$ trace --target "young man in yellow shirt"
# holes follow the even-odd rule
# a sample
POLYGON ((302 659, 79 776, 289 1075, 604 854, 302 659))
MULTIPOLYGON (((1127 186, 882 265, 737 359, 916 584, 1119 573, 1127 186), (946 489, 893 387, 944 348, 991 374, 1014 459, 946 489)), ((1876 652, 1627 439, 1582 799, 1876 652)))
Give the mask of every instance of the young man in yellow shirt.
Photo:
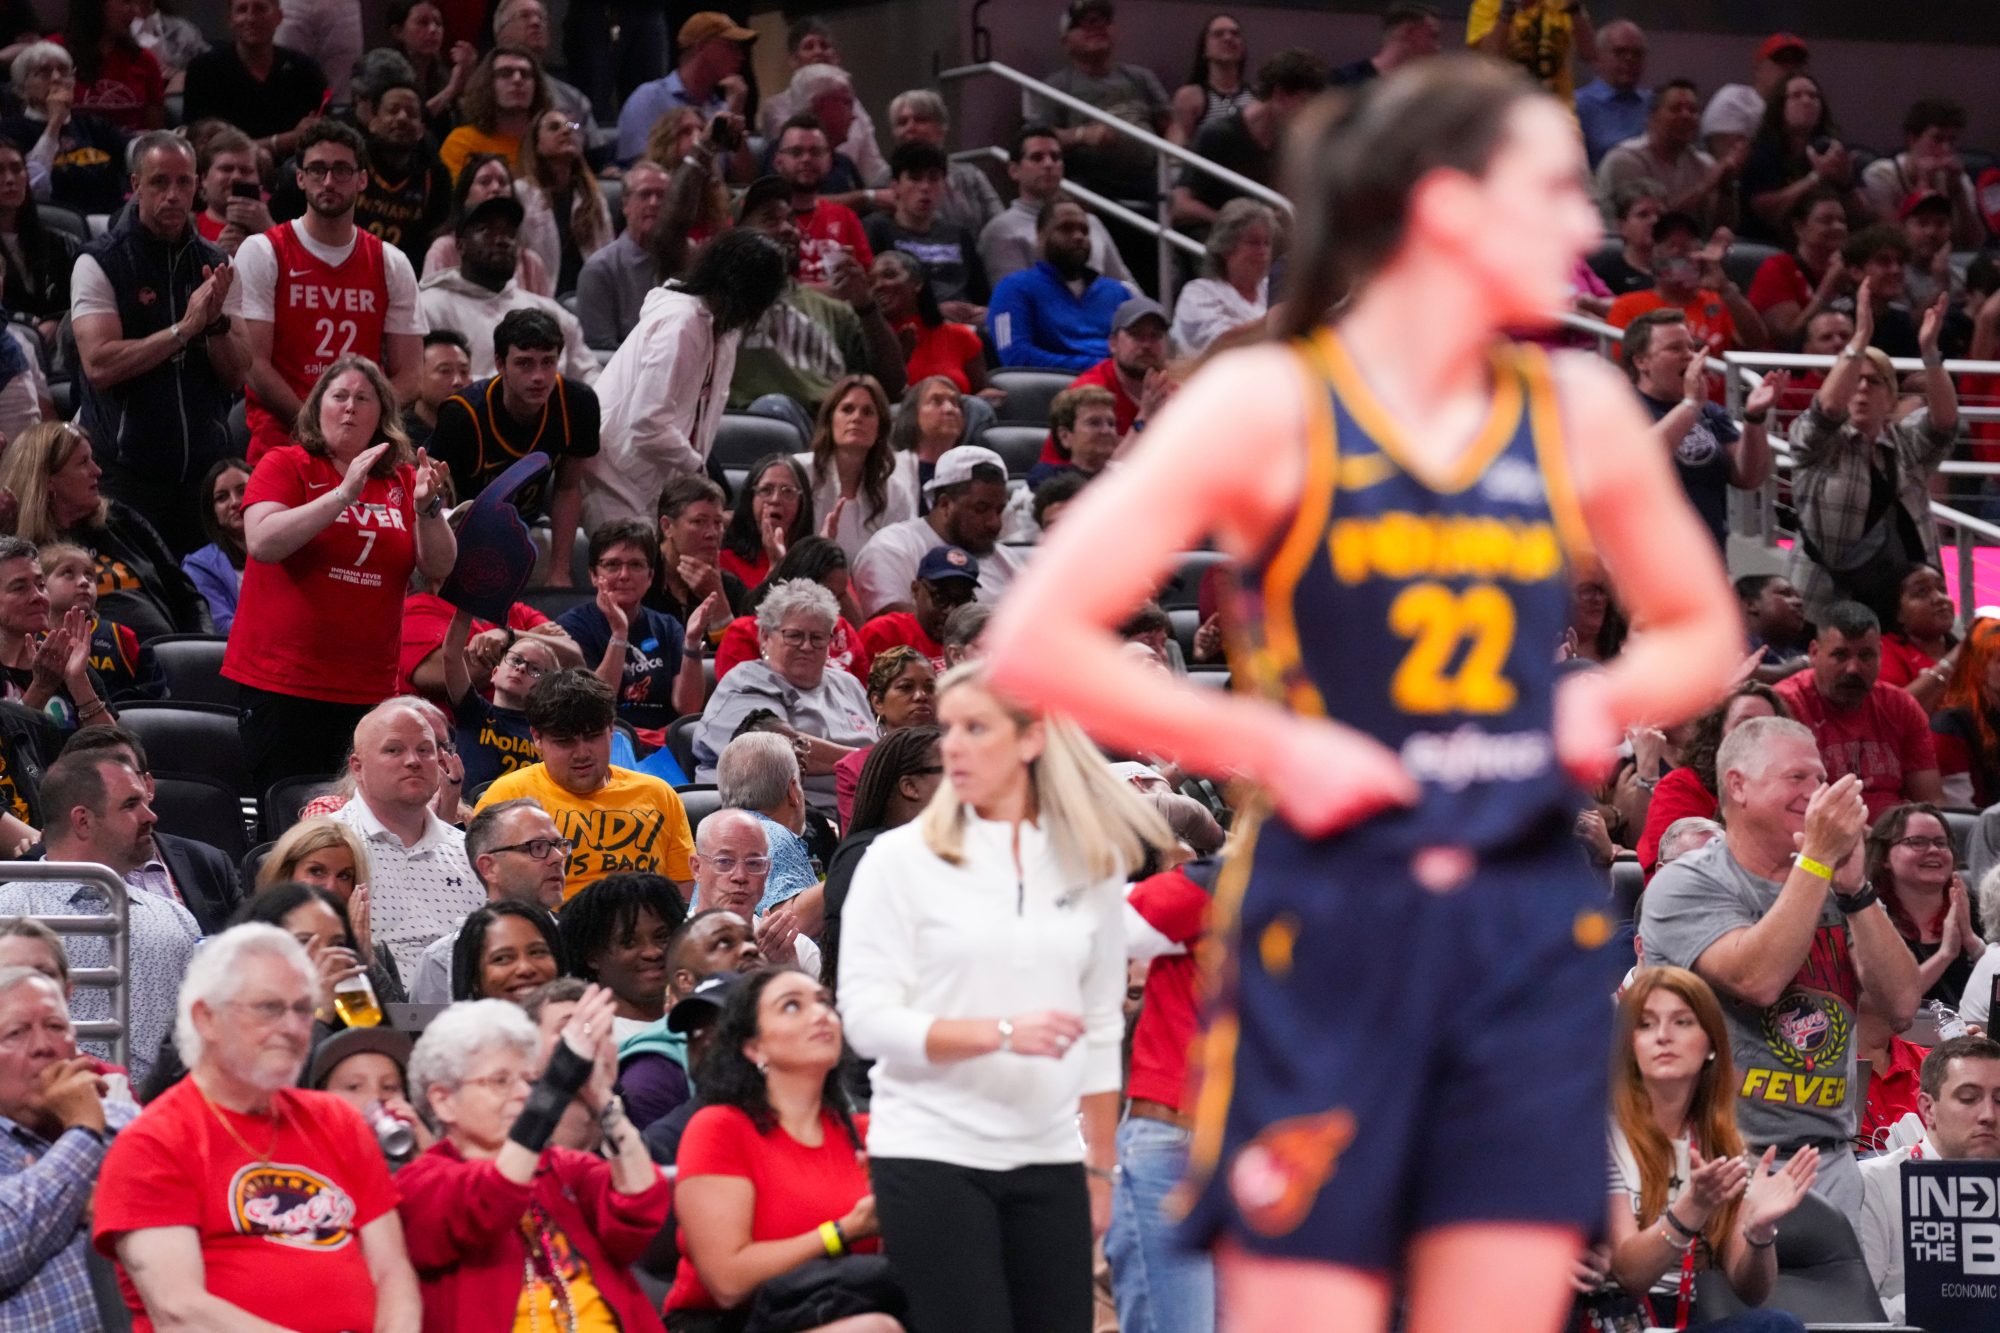
POLYGON ((694 878, 689 858, 694 844, 685 809, 672 787, 657 778, 610 765, 615 700, 609 687, 587 670, 571 669, 548 674, 530 690, 524 712, 543 761, 500 776, 484 792, 478 808, 525 796, 539 801, 573 845, 565 874, 564 901, 607 874, 632 871, 657 873, 677 882, 684 900, 689 896, 694 878))

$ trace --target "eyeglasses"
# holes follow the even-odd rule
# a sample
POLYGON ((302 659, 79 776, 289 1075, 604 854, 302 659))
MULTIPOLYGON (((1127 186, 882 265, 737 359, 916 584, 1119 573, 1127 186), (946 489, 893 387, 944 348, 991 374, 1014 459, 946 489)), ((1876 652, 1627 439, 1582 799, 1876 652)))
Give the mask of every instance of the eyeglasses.
POLYGON ((469 1087, 479 1087, 496 1094, 504 1096, 517 1083, 533 1087, 535 1080, 526 1070, 516 1070, 475 1078, 465 1078, 458 1084, 461 1089, 469 1087))
POLYGON ((724 876, 733 875, 740 865, 752 877, 768 874, 771 866, 770 858, 763 856, 756 856, 740 859, 725 854, 711 857, 702 857, 702 862, 724 876))
POLYGON ((528 675, 531 679, 538 680, 547 674, 548 669, 527 659, 516 653, 510 652, 503 657, 503 665, 512 667, 528 675))
POLYGON ((754 488, 753 495, 759 499, 798 498, 803 492, 795 485, 783 484, 764 484, 754 488))
POLYGON ((650 572, 651 567, 649 563, 644 561, 622 561, 605 559, 599 562, 597 568, 607 573, 615 573, 631 571, 643 573, 650 572))
POLYGON ((276 1000, 250 1001, 231 1000, 224 1002, 250 1013, 255 1020, 266 1025, 278 1023, 288 1015, 310 1022, 315 1017, 316 1007, 312 1001, 304 1000, 288 1003, 276 1000))
POLYGON ((1937 851, 1950 852, 1953 847, 1950 837, 1906 837, 1895 841, 1893 845, 1907 847, 1917 851, 1937 851))
POLYGON ((352 181, 358 173, 358 169, 353 163, 334 163, 316 162, 302 165, 299 170, 310 179, 330 179, 337 183, 346 183, 352 181))
POLYGON ((548 858, 552 851, 559 851, 566 858, 576 846, 573 841, 566 839, 535 838, 524 842, 496 847, 489 849, 492 853, 516 851, 523 852, 532 858, 539 860, 548 858))
POLYGON ((810 647, 814 649, 824 649, 830 645, 832 634, 828 632, 810 632, 793 628, 785 628, 777 631, 776 636, 780 641, 792 648, 810 647))
POLYGON ((580 122, 573 120, 565 120, 560 122, 553 122, 543 126, 544 131, 555 131, 578 132, 581 128, 580 122))

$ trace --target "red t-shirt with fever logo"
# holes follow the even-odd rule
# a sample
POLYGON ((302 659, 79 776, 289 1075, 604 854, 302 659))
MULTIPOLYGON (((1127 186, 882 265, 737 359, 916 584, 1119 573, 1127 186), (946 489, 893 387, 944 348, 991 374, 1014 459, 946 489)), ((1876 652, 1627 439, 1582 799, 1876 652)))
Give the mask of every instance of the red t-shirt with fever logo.
MULTIPOLYGON (((116 1136, 103 1165, 95 1201, 93 1240, 100 1253, 115 1257, 118 1238, 130 1232, 165 1227, 191 1227, 199 1234, 205 1290, 253 1315, 305 1333, 372 1329, 376 1294, 360 1239, 362 1229, 397 1206, 397 1193, 372 1131, 357 1111, 332 1094, 288 1088, 273 1094, 274 1116, 247 1116, 207 1105, 193 1079, 187 1077, 148 1106, 144 1114, 116 1136), (262 1162, 245 1145, 269 1154, 262 1162)), ((138 1333, 154 1328, 122 1267, 118 1279, 138 1333)))
MULTIPOLYGON (((247 561, 239 593, 238 620, 232 631, 221 671, 243 685, 288 695, 340 703, 373 704, 396 693, 403 602, 408 578, 415 565, 414 468, 404 465, 389 477, 369 477, 359 499, 283 562, 247 561)), ((256 465, 243 502, 245 510, 265 501, 297 508, 341 484, 344 469, 291 443, 272 450, 256 465)))
MULTIPOLYGON (((303 402, 326 367, 350 351, 380 364, 389 297, 381 240, 357 228, 353 248, 339 265, 328 264, 301 242, 289 221, 266 232, 276 259, 276 279, 273 293, 272 366, 303 402)), ((292 423, 275 417, 251 390, 246 393, 246 416, 252 435, 248 459, 254 466, 268 450, 288 442, 292 423)))

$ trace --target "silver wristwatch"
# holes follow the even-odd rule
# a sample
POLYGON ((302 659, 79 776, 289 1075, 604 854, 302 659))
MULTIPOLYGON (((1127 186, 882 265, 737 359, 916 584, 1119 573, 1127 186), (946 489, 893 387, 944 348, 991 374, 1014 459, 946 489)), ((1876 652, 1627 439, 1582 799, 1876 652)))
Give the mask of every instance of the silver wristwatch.
POLYGON ((997 1029, 999 1034, 1001 1051, 1011 1052, 1014 1027, 1010 1019, 1002 1018, 997 1021, 997 1029))

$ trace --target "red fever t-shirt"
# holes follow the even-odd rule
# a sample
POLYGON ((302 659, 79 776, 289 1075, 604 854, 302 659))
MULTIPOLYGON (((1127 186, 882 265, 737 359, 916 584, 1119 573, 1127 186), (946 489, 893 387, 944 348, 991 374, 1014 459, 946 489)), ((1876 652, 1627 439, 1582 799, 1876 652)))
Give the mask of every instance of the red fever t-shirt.
MULTIPOLYGON (((102 1168, 94 1205, 93 1240, 99 1252, 115 1258, 117 1241, 123 1234, 151 1228, 192 1226, 199 1232, 207 1292, 262 1318, 303 1333, 368 1333, 375 1318, 374 1288, 358 1233, 397 1206, 397 1194, 374 1135, 358 1112, 331 1094, 287 1088, 274 1094, 275 1121, 209 1107, 190 1076, 159 1097, 112 1143, 102 1168), (237 1143, 217 1116, 258 1151, 272 1144, 267 1166, 237 1143)), ((134 1316, 134 1333, 150 1333, 154 1327, 121 1265, 119 1287, 134 1316)))
POLYGON ((923 629, 921 623, 913 612, 892 612, 873 617, 861 628, 860 639, 865 655, 871 661, 891 646, 908 646, 925 655, 935 672, 940 675, 947 669, 943 647, 932 639, 923 629))
MULTIPOLYGON (((329 265, 311 252, 297 237, 289 221, 266 231, 276 257, 276 286, 273 295, 272 366, 303 402, 327 365, 351 351, 380 364, 389 300, 381 240, 357 228, 354 246, 340 266, 329 265)), ((252 436, 247 460, 255 466, 266 451, 290 441, 291 421, 280 421, 262 404, 253 390, 246 392, 246 417, 252 436)))
MULTIPOLYGON (((360 498, 285 561, 246 561, 239 596, 239 606, 222 667, 223 675, 253 688, 330 702, 371 705, 396 693, 404 593, 415 562, 414 468, 404 465, 391 477, 369 477, 360 498)), ((296 508, 340 484, 344 469, 291 443, 270 451, 255 467, 244 498, 244 509, 272 500, 296 508)))
POLYGON ((800 239, 800 258, 796 276, 801 283, 822 285, 828 281, 828 266, 833 257, 843 248, 852 253, 865 272, 872 269, 874 256, 857 215, 846 206, 822 199, 808 212, 793 214, 800 239))
POLYGON ((1861 705, 1844 713, 1832 709, 1817 688, 1811 670, 1796 673, 1774 687, 1794 718, 1810 728, 1815 738, 1830 781, 1851 773, 1860 776, 1870 821, 1904 800, 1903 783, 1908 774, 1940 767, 1925 712, 1905 690, 1878 682, 1861 705))
MULTIPOLYGON (((822 1112, 823 1143, 817 1148, 806 1148, 780 1127, 760 1136, 746 1113, 735 1106, 704 1106, 690 1119, 677 1153, 677 1180, 681 1183, 698 1176, 728 1176, 749 1179, 755 1191, 751 1241, 760 1242, 784 1239, 813 1231, 822 1223, 842 1219, 871 1189, 866 1161, 832 1111, 822 1112)), ((666 1310, 718 1308, 689 1261, 685 1231, 676 1220, 680 1257, 675 1281, 666 1301, 666 1310)), ((879 1239, 855 1240, 855 1252, 879 1252, 879 1239)), ((865 1142, 867 1116, 855 1116, 856 1136, 865 1142)))

